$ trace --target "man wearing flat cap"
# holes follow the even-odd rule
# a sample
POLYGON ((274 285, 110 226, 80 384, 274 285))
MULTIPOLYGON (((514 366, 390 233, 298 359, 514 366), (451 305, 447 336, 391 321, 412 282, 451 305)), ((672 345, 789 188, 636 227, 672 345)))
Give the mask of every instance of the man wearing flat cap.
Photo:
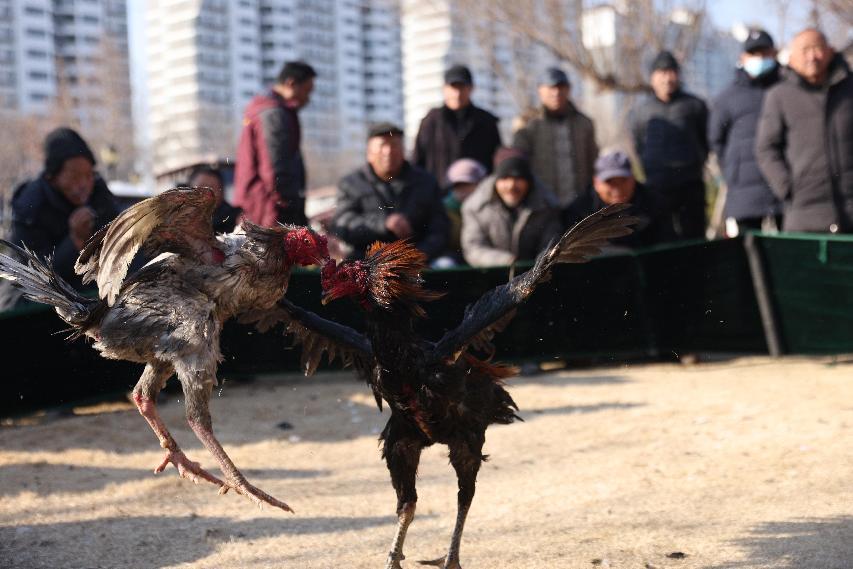
POLYGON ((708 111, 704 101, 682 90, 680 82, 680 64, 670 52, 664 51, 655 56, 650 69, 650 82, 652 93, 632 111, 630 121, 630 128, 636 152, 640 158, 649 188, 662 198, 671 215, 676 234, 682 239, 703 239, 705 234, 705 189, 703 179, 703 170, 708 152, 707 127, 708 111))
POLYGON ((598 154, 593 122, 576 108, 570 98, 571 87, 568 77, 561 69, 552 67, 547 69, 539 81, 538 95, 542 106, 540 115, 531 120, 515 134, 512 146, 522 151, 529 157, 533 174, 556 195, 561 207, 566 207, 588 187, 592 180, 593 166, 598 154))
POLYGON ((438 184, 434 177, 424 170, 407 162, 404 157, 404 133, 398 126, 388 122, 371 125, 368 130, 366 157, 367 163, 339 181, 336 210, 330 230, 353 249, 350 258, 362 258, 367 247, 375 241, 389 242, 399 239, 409 239, 431 260, 442 254, 447 244, 449 225, 438 184))
POLYGON ((777 51, 770 35, 765 31, 756 29, 750 31, 743 45, 733 83, 719 94, 713 103, 709 123, 709 144, 716 155, 726 181, 727 189, 723 214, 726 221, 726 234, 732 237, 751 229, 761 229, 764 219, 771 220, 780 228, 781 224, 782 203, 773 193, 761 172, 754 149, 757 135, 758 122, 766 92, 779 81, 779 70, 776 58, 777 51))
POLYGON ((45 168, 38 177, 19 186, 13 194, 12 205, 13 226, 10 241, 18 245, 24 245, 43 257, 51 254, 53 267, 61 277, 78 289, 84 289, 81 279, 74 271, 74 265, 80 250, 91 235, 118 215, 119 211, 112 195, 103 179, 95 171, 96 160, 90 148, 74 129, 62 127, 49 132, 44 142, 45 168))
POLYGON ((484 165, 491 172, 494 153, 502 145, 498 125, 499 119, 492 114, 474 105, 470 99, 475 85, 470 71, 465 65, 454 65, 445 71, 443 91, 444 105, 430 110, 420 124, 411 158, 412 163, 425 169, 437 178, 442 188, 447 186, 446 172, 451 164, 461 158, 470 158, 484 165))

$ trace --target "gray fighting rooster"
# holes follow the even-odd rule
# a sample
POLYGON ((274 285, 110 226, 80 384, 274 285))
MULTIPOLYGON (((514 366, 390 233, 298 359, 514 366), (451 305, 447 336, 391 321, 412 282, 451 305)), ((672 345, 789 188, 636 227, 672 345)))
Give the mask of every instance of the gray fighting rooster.
POLYGON ((222 494, 232 489, 259 504, 265 503, 292 512, 288 505, 250 484, 228 456, 213 433, 209 402, 216 380, 220 335, 225 320, 247 311, 273 308, 286 291, 292 266, 319 264, 329 258, 325 238, 304 227, 284 226, 265 228, 245 222, 240 230, 216 236, 212 228, 212 214, 216 204, 214 193, 207 188, 172 189, 132 206, 92 236, 80 253, 74 269, 86 282, 97 282, 98 299, 81 295, 55 273, 49 260, 41 260, 31 251, 4 241, 24 262, 0 254, 0 276, 11 281, 31 300, 53 306, 61 318, 71 326, 71 337, 88 336, 103 357, 145 363, 145 368, 133 392, 134 402, 167 452, 154 473, 162 472, 170 462, 183 478, 216 484, 222 494), (223 481, 188 459, 167 429, 155 406, 156 397, 172 374, 176 374, 185 395, 187 421, 195 434, 216 460, 225 476, 223 481), (152 261, 128 276, 128 268, 140 248, 152 261))

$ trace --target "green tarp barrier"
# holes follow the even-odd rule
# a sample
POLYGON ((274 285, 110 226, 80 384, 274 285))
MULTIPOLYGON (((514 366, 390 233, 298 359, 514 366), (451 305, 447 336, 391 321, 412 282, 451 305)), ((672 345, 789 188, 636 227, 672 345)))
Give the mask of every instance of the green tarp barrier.
POLYGON ((785 234, 774 236, 760 234, 757 238, 767 278, 767 283, 784 353, 809 354, 833 354, 853 352, 853 236, 802 234, 785 234))
MULTIPOLYGON (((599 258, 587 264, 559 266, 554 271, 552 281, 540 287, 503 334, 496 337, 497 359, 506 361, 562 359, 593 362, 622 361, 640 358, 670 358, 686 352, 721 352, 766 353, 767 348, 745 249, 740 238, 720 241, 685 243, 599 258)), ((49 405, 131 389, 142 370, 140 365, 104 360, 82 339, 69 343, 59 333, 65 326, 48 307, 31 306, 0 314, 0 342, 4 347, 4 380, 0 385, 0 416, 49 405)), ((853 269, 853 239, 782 238, 758 236, 786 349, 797 354, 848 351, 853 288, 846 277, 853 269)), ((298 370, 299 352, 276 329, 264 335, 236 322, 228 322, 223 333, 221 377, 232 379, 244 375, 298 370)), ((448 292, 443 298, 428 305, 429 319, 422 323, 421 333, 434 340, 460 321, 465 305, 508 279, 508 268, 482 270, 467 268, 427 272, 425 276, 429 288, 448 292)), ((360 329, 360 313, 347 300, 320 306, 319 274, 315 271, 295 270, 287 296, 301 306, 360 329)))

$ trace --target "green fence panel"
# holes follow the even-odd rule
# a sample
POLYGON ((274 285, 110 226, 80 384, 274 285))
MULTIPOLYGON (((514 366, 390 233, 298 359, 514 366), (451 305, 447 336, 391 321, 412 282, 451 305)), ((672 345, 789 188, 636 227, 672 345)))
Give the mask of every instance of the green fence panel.
POLYGON ((645 277, 644 289, 647 312, 653 316, 653 330, 662 356, 704 351, 762 353, 767 351, 747 260, 741 238, 715 241, 690 243, 653 249, 639 255, 645 277))
POLYGON ((772 302, 785 353, 817 354, 853 353, 853 237, 846 236, 785 234, 777 236, 759 235, 758 242, 763 259, 772 302))
MULTIPOLYGON (((602 361, 661 356, 688 351, 766 352, 766 348, 741 240, 732 240, 661 247, 642 252, 601 257, 587 264, 558 266, 550 282, 540 287, 504 332, 496 337, 497 358, 504 361, 561 359, 602 361)), ((65 326, 49 307, 29 306, 0 314, 0 345, 6 346, 6 380, 0 384, 0 416, 133 388, 143 366, 102 359, 83 338, 69 343, 59 333, 65 326), (36 346, 36 358, 23 357, 14 347, 23 345, 36 346)), ((264 335, 232 320, 223 329, 220 376, 227 380, 260 373, 298 370, 300 349, 292 348, 279 327, 264 335)), ((508 268, 480 269, 465 268, 426 272, 427 287, 448 292, 444 297, 427 305, 429 318, 421 323, 418 331, 433 341, 460 322, 465 306, 490 289, 508 281, 508 268)), ((320 306, 320 287, 318 271, 298 270, 293 274, 287 295, 294 303, 360 330, 364 327, 361 313, 347 299, 320 306)))

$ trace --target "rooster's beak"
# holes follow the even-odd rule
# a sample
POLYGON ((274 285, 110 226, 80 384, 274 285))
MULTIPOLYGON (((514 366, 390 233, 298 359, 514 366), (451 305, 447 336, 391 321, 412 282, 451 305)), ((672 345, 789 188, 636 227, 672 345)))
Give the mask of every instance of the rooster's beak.
POLYGON ((334 300, 334 298, 331 293, 328 293, 323 296, 321 300, 321 303, 324 307, 326 305, 333 300, 334 300))

